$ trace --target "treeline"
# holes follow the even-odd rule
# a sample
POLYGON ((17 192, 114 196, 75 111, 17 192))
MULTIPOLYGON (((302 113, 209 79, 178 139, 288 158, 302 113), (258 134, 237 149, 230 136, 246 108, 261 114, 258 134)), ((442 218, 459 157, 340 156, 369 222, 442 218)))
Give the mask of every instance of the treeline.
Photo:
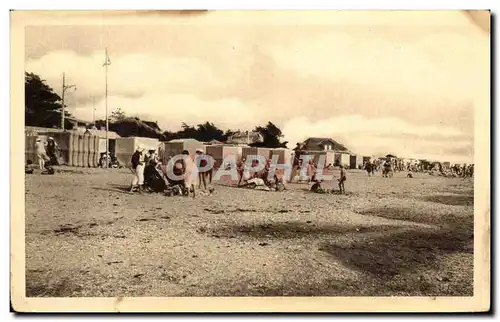
MULTIPOLYGON (((215 140, 222 142, 227 142, 232 136, 238 132, 230 129, 224 130, 220 129, 212 122, 207 122, 193 126, 183 123, 181 125, 181 130, 177 131, 162 131, 156 122, 143 121, 136 117, 126 117, 125 114, 122 118, 118 119, 111 118, 109 124, 109 129, 114 132, 123 137, 136 136, 156 138, 162 141, 169 141, 175 139, 183 139, 192 138, 204 142, 208 142, 215 140)), ((254 131, 260 133, 262 137, 262 142, 257 142, 250 145, 254 146, 269 147, 271 148, 286 147, 288 142, 282 141, 283 135, 280 129, 270 121, 266 125, 254 127, 254 131)), ((105 126, 105 120, 100 120, 95 122, 98 128, 105 126)))
MULTIPOLYGON (((151 122, 142 120, 136 117, 129 117, 119 108, 112 112, 108 120, 109 126, 109 130, 115 132, 122 137, 138 136, 145 137, 156 138, 162 141, 168 141, 174 139, 179 139, 192 138, 200 141, 207 142, 214 140, 225 142, 229 140, 233 134, 239 131, 228 129, 224 130, 219 128, 213 123, 208 121, 204 123, 195 125, 181 124, 181 130, 177 131, 163 131, 156 122, 151 122)), ((37 126, 53 128, 60 128, 60 115, 62 108, 61 97, 37 75, 32 73, 25 73, 25 124, 31 126, 37 126)), ((288 142, 282 141, 283 135, 280 129, 273 122, 269 122, 261 126, 256 126, 253 131, 260 133, 263 140, 252 145, 272 148, 285 147, 288 142)), ((98 120, 94 123, 97 128, 105 127, 105 120, 98 120)), ((65 126, 66 129, 72 129, 73 124, 66 119, 65 126)), ((67 117, 71 116, 68 112, 64 112, 67 117)))

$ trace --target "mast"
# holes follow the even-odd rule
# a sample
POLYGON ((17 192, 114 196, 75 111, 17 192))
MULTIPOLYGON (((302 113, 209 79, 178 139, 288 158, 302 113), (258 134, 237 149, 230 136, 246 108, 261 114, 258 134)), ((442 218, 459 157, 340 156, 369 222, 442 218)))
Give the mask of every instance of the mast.
POLYGON ((105 65, 105 107, 106 127, 106 168, 109 168, 108 155, 109 149, 108 132, 109 128, 108 117, 108 98, 107 100, 108 94, 108 60, 109 62, 107 47, 105 51, 106 56, 105 65))
POLYGON ((61 128, 64 132, 65 130, 65 93, 66 89, 65 82, 65 74, 63 71, 62 88, 62 104, 61 123, 61 128))

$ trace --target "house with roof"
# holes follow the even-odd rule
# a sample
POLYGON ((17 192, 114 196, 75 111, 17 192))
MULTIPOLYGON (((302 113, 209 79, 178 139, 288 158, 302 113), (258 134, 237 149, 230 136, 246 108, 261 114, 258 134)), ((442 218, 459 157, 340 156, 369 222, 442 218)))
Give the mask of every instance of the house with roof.
POLYGON ((330 138, 311 137, 302 142, 301 147, 302 150, 313 151, 330 151, 350 153, 350 152, 345 146, 330 138))
POLYGON ((211 139, 213 140, 206 142, 202 142, 206 145, 223 145, 224 143, 219 141, 215 139, 211 139))
POLYGON ((91 125, 92 124, 91 122, 80 119, 70 116, 71 117, 65 117, 66 120, 70 122, 73 126, 73 129, 79 131, 85 132, 91 125))
POLYGON ((248 145, 256 143, 263 142, 263 136, 259 133, 255 131, 238 131, 228 138, 227 143, 230 144, 244 145, 248 145))
POLYGON ((160 133, 162 133, 161 128, 159 126, 157 121, 146 121, 142 120, 142 124, 143 123, 153 129, 160 133))
POLYGON ((314 155, 314 159, 317 161, 322 154, 326 157, 326 164, 340 165, 338 164, 346 165, 350 167, 351 161, 351 153, 347 147, 342 144, 331 138, 321 137, 310 137, 301 143, 300 142, 294 150, 299 151, 306 154, 314 155))
POLYGON ((205 145, 201 142, 195 139, 191 138, 187 138, 183 139, 174 139, 167 142, 162 142, 160 145, 160 158, 165 165, 169 158, 181 154, 184 150, 188 151, 191 156, 195 156, 196 150, 200 149, 205 152, 205 145))
MULTIPOLYGON (((106 132, 105 130, 101 130, 93 129, 89 128, 91 129, 88 129, 83 133, 93 135, 99 137, 99 152, 101 153, 105 153, 106 151, 106 132)), ((122 137, 115 132, 113 131, 109 131, 107 132, 108 144, 108 150, 110 154, 114 156, 116 151, 116 140, 122 137)))

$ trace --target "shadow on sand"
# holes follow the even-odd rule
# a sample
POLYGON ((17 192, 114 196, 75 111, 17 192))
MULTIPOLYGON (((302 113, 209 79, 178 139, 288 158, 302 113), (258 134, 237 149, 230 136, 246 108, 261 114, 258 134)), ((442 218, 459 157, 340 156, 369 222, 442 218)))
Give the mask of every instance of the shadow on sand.
POLYGON ((425 201, 440 203, 445 205, 458 206, 473 206, 474 204, 474 196, 472 195, 436 195, 434 196, 428 196, 421 198, 425 201))
POLYGON ((319 249, 332 255, 338 260, 342 261, 345 265, 360 271, 372 274, 378 277, 384 278, 408 272, 414 272, 423 268, 436 268, 439 264, 437 256, 452 253, 473 253, 469 247, 470 237, 458 234, 450 230, 446 231, 423 231, 409 230, 375 238, 368 240, 362 240, 349 245, 341 245, 334 243, 326 243, 319 249))
POLYGON ((99 187, 93 187, 94 190, 104 191, 111 192, 116 192, 120 193, 131 194, 129 191, 130 188, 128 187, 124 188, 126 187, 105 188, 99 187))
POLYGON ((323 236, 353 233, 358 234, 356 233, 378 232, 382 233, 401 228, 401 226, 385 225, 359 226, 335 225, 323 225, 319 226, 311 221, 305 222, 288 222, 268 224, 244 225, 235 225, 222 227, 208 231, 213 237, 220 238, 228 238, 247 237, 259 239, 289 239, 309 237, 315 238, 324 235, 323 236))

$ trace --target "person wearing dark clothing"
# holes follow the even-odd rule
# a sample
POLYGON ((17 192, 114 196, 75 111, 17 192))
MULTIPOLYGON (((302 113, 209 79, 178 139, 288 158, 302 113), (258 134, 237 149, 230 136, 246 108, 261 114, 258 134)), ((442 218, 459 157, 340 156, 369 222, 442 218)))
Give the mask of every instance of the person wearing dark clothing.
POLYGON ((144 181, 144 173, 145 161, 143 151, 145 150, 138 146, 131 159, 132 169, 134 177, 131 183, 130 192, 133 192, 136 187, 140 193, 142 193, 144 181))
POLYGON ((159 162, 158 157, 155 150, 149 150, 145 157, 144 180, 144 187, 151 191, 159 192, 165 189, 165 181, 156 168, 159 162))
POLYGON ((369 177, 372 173, 373 169, 373 164, 372 166, 371 162, 367 161, 369 162, 366 162, 365 167, 366 172, 367 171, 369 177))
POLYGON ((338 183, 339 187, 340 193, 345 193, 345 187, 344 182, 345 182, 347 178, 346 177, 346 172, 343 166, 341 165, 339 166, 340 170, 340 178, 338 179, 339 185, 338 183))
POLYGON ((200 190, 202 183, 203 185, 205 190, 207 189, 207 185, 206 180, 208 176, 209 178, 209 182, 211 185, 212 177, 212 168, 211 166, 209 170, 204 168, 208 166, 208 158, 205 154, 204 156, 204 151, 201 149, 197 149, 196 152, 196 165, 198 168, 198 187, 200 190))
POLYGON ((55 166, 59 165, 58 156, 58 146, 54 139, 51 137, 49 137, 48 140, 46 148, 47 156, 49 157, 50 161, 50 165, 55 166))

